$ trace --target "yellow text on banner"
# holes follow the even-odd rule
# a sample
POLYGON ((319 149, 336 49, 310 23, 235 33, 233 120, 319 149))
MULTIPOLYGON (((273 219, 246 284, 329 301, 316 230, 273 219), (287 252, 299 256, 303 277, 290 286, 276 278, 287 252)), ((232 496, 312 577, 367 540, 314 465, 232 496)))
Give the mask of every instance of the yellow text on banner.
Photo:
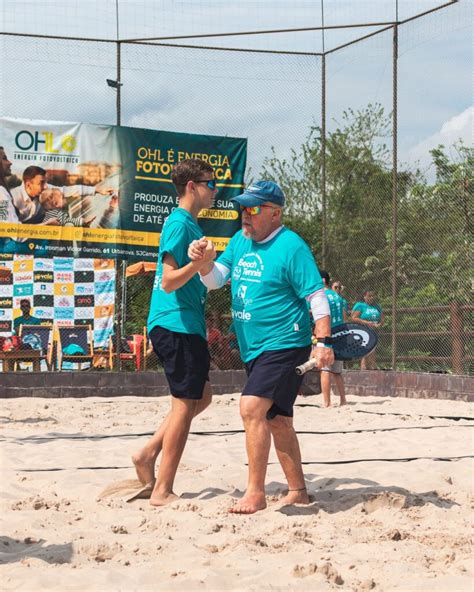
POLYGON ((156 247, 159 243, 160 233, 151 232, 120 230, 122 229, 109 229, 53 226, 22 224, 0 224, 0 237, 9 237, 13 239, 20 239, 25 238, 30 239, 60 241, 58 240, 104 243, 113 243, 137 245, 152 247, 156 247))

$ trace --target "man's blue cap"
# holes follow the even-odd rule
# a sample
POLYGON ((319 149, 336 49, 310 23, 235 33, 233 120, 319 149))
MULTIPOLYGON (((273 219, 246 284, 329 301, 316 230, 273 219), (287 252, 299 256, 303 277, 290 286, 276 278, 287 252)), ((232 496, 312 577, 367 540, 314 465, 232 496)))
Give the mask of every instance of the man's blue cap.
POLYGON ((261 180, 251 184, 245 189, 243 193, 233 198, 232 201, 235 201, 245 207, 251 207, 260 205, 266 202, 270 202, 282 207, 285 202, 285 196, 280 187, 272 181, 261 180))

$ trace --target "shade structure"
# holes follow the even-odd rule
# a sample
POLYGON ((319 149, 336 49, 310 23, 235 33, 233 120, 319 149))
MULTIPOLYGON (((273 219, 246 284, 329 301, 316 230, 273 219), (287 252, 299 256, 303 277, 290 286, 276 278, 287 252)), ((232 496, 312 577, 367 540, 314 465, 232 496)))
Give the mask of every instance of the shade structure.
POLYGON ((155 272, 156 268, 156 262, 147 262, 141 261, 128 266, 127 265, 126 272, 126 278, 138 275, 142 275, 148 273, 155 272))

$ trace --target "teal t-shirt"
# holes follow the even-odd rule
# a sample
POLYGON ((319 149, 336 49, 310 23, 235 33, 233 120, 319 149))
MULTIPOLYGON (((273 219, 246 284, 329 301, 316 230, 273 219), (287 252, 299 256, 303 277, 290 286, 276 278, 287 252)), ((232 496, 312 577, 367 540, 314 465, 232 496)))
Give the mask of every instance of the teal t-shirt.
POLYGON ((310 315, 305 297, 322 288, 323 283, 310 249, 299 236, 287 228, 283 228, 270 241, 257 243, 245 237, 241 231, 236 233, 223 253, 217 261, 230 270, 232 303, 231 315, 243 362, 248 362, 264 352, 289 348, 308 346, 311 342, 310 315))
POLYGON ((370 305, 365 302, 361 301, 356 303, 353 308, 351 312, 360 311, 360 319, 378 323, 380 321, 382 312, 380 307, 377 305, 370 305))
POLYGON ((338 326, 344 323, 344 317, 343 312, 345 309, 344 304, 345 300, 336 292, 332 289, 326 288, 325 292, 329 302, 331 318, 331 328, 338 326))
POLYGON ((348 312, 349 314, 349 308, 348 301, 344 298, 338 294, 341 299, 342 299, 343 303, 343 307, 347 314, 348 312))
POLYGON ((156 325, 175 332, 190 334, 199 334, 206 340, 206 329, 204 311, 207 290, 200 280, 199 273, 192 277, 187 283, 177 290, 167 294, 162 288, 163 260, 165 254, 170 254, 174 259, 180 268, 191 262, 187 255, 189 244, 194 240, 200 239, 203 235, 202 231, 190 213, 181 208, 177 208, 167 219, 162 230, 157 266, 151 300, 147 326, 149 333, 156 325))
POLYGON ((13 328, 15 333, 18 334, 20 326, 24 324, 25 325, 41 325, 42 321, 42 320, 33 316, 26 318, 22 315, 23 316, 16 317, 13 322, 13 328))

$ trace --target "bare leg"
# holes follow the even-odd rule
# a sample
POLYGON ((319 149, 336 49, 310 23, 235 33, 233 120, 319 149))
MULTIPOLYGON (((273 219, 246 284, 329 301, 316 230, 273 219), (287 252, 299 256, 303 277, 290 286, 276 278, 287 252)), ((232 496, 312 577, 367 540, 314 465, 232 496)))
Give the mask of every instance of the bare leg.
POLYGON ((288 483, 288 494, 280 501, 285 504, 292 504, 297 503, 308 504, 310 500, 307 494, 301 462, 301 456, 299 444, 296 433, 293 426, 293 418, 278 415, 269 422, 277 455, 288 483))
POLYGON ((168 417, 168 423, 163 435, 162 453, 162 457, 155 485, 150 500, 150 504, 154 506, 161 506, 173 501, 178 498, 173 491, 173 486, 175 477, 188 436, 192 420, 195 414, 195 409, 197 405, 197 401, 172 397, 172 407, 168 417))
POLYGON ((340 406, 346 405, 347 403, 346 397, 345 394, 345 389, 343 376, 340 374, 334 374, 334 378, 337 390, 340 397, 340 406))
POLYGON ((331 407, 330 393, 331 395, 331 373, 327 371, 321 371, 320 375, 321 389, 323 397, 323 403, 324 407, 331 407))
POLYGON ((371 370, 376 369, 376 356, 375 351, 373 351, 364 358, 366 369, 370 369, 371 370))
POLYGON ((248 485, 244 497, 228 510, 233 513, 246 514, 254 513, 266 507, 265 490, 265 480, 271 439, 269 423, 265 416, 272 403, 270 399, 246 395, 241 397, 240 408, 246 434, 246 445, 248 460, 248 485))
POLYGON ((162 448, 164 434, 169 422, 170 414, 169 412, 158 429, 142 449, 136 453, 132 455, 132 461, 134 465, 138 479, 144 484, 152 482, 155 477, 155 462, 162 448))
MULTIPOLYGON (((155 480, 155 466, 156 460, 162 449, 164 435, 169 423, 171 412, 169 412, 158 429, 143 448, 132 456, 132 462, 134 463, 138 479, 145 485, 155 480)), ((194 417, 207 408, 211 402, 212 398, 212 393, 210 383, 206 382, 203 393, 203 398, 196 402, 194 417)))

